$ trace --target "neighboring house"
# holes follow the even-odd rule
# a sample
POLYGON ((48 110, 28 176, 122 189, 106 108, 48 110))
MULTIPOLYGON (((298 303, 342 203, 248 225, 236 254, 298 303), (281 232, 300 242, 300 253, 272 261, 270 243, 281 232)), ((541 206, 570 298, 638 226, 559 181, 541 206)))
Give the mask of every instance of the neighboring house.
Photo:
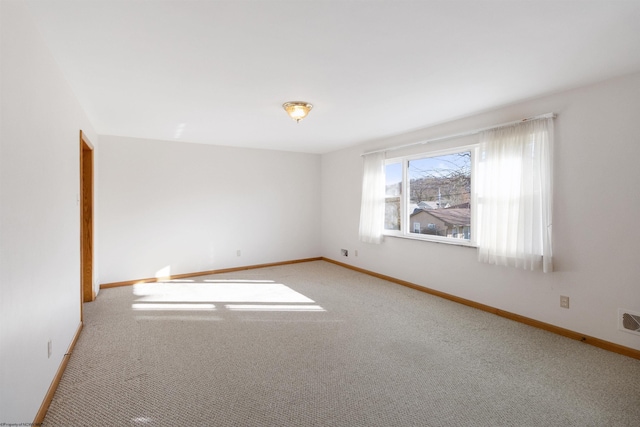
POLYGON ((451 206, 445 206, 448 208, 455 209, 470 209, 470 202, 466 202, 457 205, 451 206))
POLYGON ((442 202, 434 201, 422 201, 417 204, 417 208, 424 209, 437 209, 448 208, 450 207, 449 203, 446 202, 445 201, 441 207, 440 204, 442 202))
POLYGON ((412 233, 428 234, 447 237, 466 239, 470 238, 470 208, 449 208, 447 209, 424 209, 414 211, 410 216, 410 225, 412 233))
POLYGON ((418 210, 432 210, 446 208, 450 207, 449 203, 445 202, 444 201, 443 206, 439 206, 440 202, 436 201, 419 201, 421 202, 409 204, 409 209, 411 213, 415 212, 418 210))

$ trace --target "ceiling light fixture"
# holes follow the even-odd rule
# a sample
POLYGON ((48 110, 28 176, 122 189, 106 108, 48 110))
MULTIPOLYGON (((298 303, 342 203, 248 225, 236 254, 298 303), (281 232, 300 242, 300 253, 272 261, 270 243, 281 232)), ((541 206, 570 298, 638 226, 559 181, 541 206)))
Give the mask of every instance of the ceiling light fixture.
POLYGON ((287 102, 283 104, 283 107, 290 117, 297 122, 305 118, 313 107, 313 105, 305 102, 296 101, 292 102, 287 102))

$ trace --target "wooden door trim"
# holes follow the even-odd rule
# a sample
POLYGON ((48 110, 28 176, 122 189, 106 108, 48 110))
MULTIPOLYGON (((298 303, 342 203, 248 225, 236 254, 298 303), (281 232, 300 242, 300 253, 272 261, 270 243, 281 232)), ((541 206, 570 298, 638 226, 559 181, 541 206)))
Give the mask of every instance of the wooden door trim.
POLYGON ((94 147, 84 132, 80 129, 80 230, 81 298, 81 302, 87 302, 95 300, 95 293, 93 285, 93 250, 94 242, 93 235, 94 203, 94 159, 93 153, 94 147))

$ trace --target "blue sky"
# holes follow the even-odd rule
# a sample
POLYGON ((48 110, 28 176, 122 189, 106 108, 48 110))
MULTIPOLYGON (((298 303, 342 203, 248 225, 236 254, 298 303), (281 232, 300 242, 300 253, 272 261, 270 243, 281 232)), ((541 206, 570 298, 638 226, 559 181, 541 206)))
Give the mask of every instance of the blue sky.
MULTIPOLYGON (((409 168, 409 179, 420 178, 424 176, 424 171, 429 171, 432 175, 437 175, 437 171, 444 172, 448 170, 457 170, 464 167, 469 168, 470 159, 467 157, 462 157, 457 154, 444 155, 411 160, 409 168)), ((391 185, 402 181, 402 170, 401 163, 387 164, 386 171, 386 184, 391 185)))

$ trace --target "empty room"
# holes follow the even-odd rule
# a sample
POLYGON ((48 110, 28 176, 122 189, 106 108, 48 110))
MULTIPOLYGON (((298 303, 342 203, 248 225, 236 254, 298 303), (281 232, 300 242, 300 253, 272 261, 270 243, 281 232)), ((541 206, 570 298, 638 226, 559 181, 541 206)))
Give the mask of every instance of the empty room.
POLYGON ((640 245, 640 166, 640 1, 500 0, 296 0, 0 0, 0 425, 90 426, 639 426, 640 414, 640 245))

